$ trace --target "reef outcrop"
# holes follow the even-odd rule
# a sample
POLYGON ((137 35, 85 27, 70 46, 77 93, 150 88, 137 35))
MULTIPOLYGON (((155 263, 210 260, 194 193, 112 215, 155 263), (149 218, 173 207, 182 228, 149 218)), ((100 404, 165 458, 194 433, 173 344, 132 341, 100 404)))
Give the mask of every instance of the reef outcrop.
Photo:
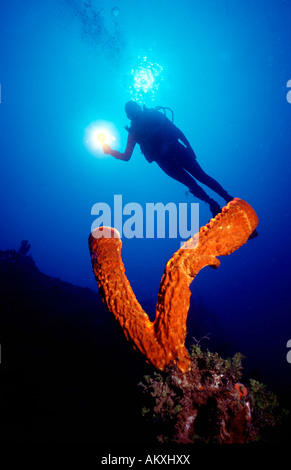
POLYGON ((119 323, 127 339, 132 343, 133 347, 141 352, 149 363, 161 371, 170 366, 175 366, 183 373, 190 369, 191 362, 188 352, 185 346, 186 324, 191 294, 189 286, 201 269, 207 266, 218 267, 220 263, 217 257, 229 255, 246 243, 255 230, 258 224, 258 218, 253 208, 245 201, 235 198, 224 207, 221 212, 180 248, 167 263, 161 281, 158 296, 155 321, 152 322, 137 300, 126 276, 121 254, 122 243, 118 231, 110 227, 100 227, 91 233, 89 239, 89 246, 93 270, 98 284, 100 295, 108 309, 119 323))

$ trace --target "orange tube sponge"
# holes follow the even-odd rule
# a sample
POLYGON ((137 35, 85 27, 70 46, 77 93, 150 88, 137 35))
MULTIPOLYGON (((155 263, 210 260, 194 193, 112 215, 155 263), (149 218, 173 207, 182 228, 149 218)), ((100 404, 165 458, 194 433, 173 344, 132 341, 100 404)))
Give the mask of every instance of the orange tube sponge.
POLYGON ((246 243, 258 224, 258 219, 256 213, 248 203, 236 197, 224 207, 221 212, 180 248, 167 263, 160 285, 156 310, 156 320, 152 322, 139 304, 134 294, 127 278, 121 256, 122 243, 118 231, 109 227, 101 227, 93 231, 89 238, 89 246, 93 270, 98 284, 100 294, 108 309, 119 323, 127 339, 158 369, 164 370, 166 366, 175 365, 184 373, 190 366, 190 359, 185 345, 186 329, 186 322, 189 308, 191 292, 189 286, 200 270, 206 266, 218 267, 220 263, 216 256, 228 255, 246 243))

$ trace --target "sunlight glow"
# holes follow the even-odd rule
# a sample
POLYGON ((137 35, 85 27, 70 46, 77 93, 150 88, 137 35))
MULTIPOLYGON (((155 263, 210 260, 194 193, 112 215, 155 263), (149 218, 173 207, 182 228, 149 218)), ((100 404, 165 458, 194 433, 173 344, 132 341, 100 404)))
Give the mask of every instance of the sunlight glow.
POLYGON ((152 61, 146 56, 138 56, 138 61, 137 66, 132 68, 130 72, 131 82, 129 86, 129 91, 133 99, 137 101, 143 102, 147 100, 153 101, 163 79, 163 67, 159 64, 152 61))

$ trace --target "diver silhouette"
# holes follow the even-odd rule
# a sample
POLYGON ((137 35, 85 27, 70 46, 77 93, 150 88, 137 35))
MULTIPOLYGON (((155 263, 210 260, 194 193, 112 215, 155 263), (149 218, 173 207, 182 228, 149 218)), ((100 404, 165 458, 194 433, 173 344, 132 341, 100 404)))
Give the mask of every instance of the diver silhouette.
POLYGON ((141 150, 148 162, 155 161, 166 174, 188 187, 191 194, 208 204, 213 217, 221 211, 219 204, 206 193, 202 187, 197 184, 196 180, 204 184, 224 199, 227 203, 234 198, 227 193, 217 181, 207 174, 203 170, 196 160, 196 156, 189 142, 181 130, 168 119, 164 113, 153 109, 143 108, 137 103, 133 101, 128 101, 125 106, 125 111, 131 123, 130 127, 126 128, 129 134, 125 151, 123 153, 112 149, 106 142, 103 146, 104 153, 111 155, 116 158, 127 161, 131 158, 135 145, 139 144, 141 150))

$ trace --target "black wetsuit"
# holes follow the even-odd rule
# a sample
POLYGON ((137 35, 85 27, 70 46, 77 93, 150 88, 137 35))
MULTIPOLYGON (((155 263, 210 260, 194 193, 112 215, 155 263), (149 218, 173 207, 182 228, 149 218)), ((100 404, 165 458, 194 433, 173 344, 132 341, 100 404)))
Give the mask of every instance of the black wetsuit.
POLYGON ((195 179, 204 184, 215 192, 228 202, 232 199, 232 198, 215 179, 206 174, 198 163, 194 152, 184 135, 165 115, 158 111, 150 110, 145 109, 139 118, 132 121, 129 132, 140 146, 141 150, 148 162, 155 161, 166 174, 188 187, 191 193, 198 198, 210 204, 217 204, 214 200, 210 198, 203 188, 198 185, 195 179))

